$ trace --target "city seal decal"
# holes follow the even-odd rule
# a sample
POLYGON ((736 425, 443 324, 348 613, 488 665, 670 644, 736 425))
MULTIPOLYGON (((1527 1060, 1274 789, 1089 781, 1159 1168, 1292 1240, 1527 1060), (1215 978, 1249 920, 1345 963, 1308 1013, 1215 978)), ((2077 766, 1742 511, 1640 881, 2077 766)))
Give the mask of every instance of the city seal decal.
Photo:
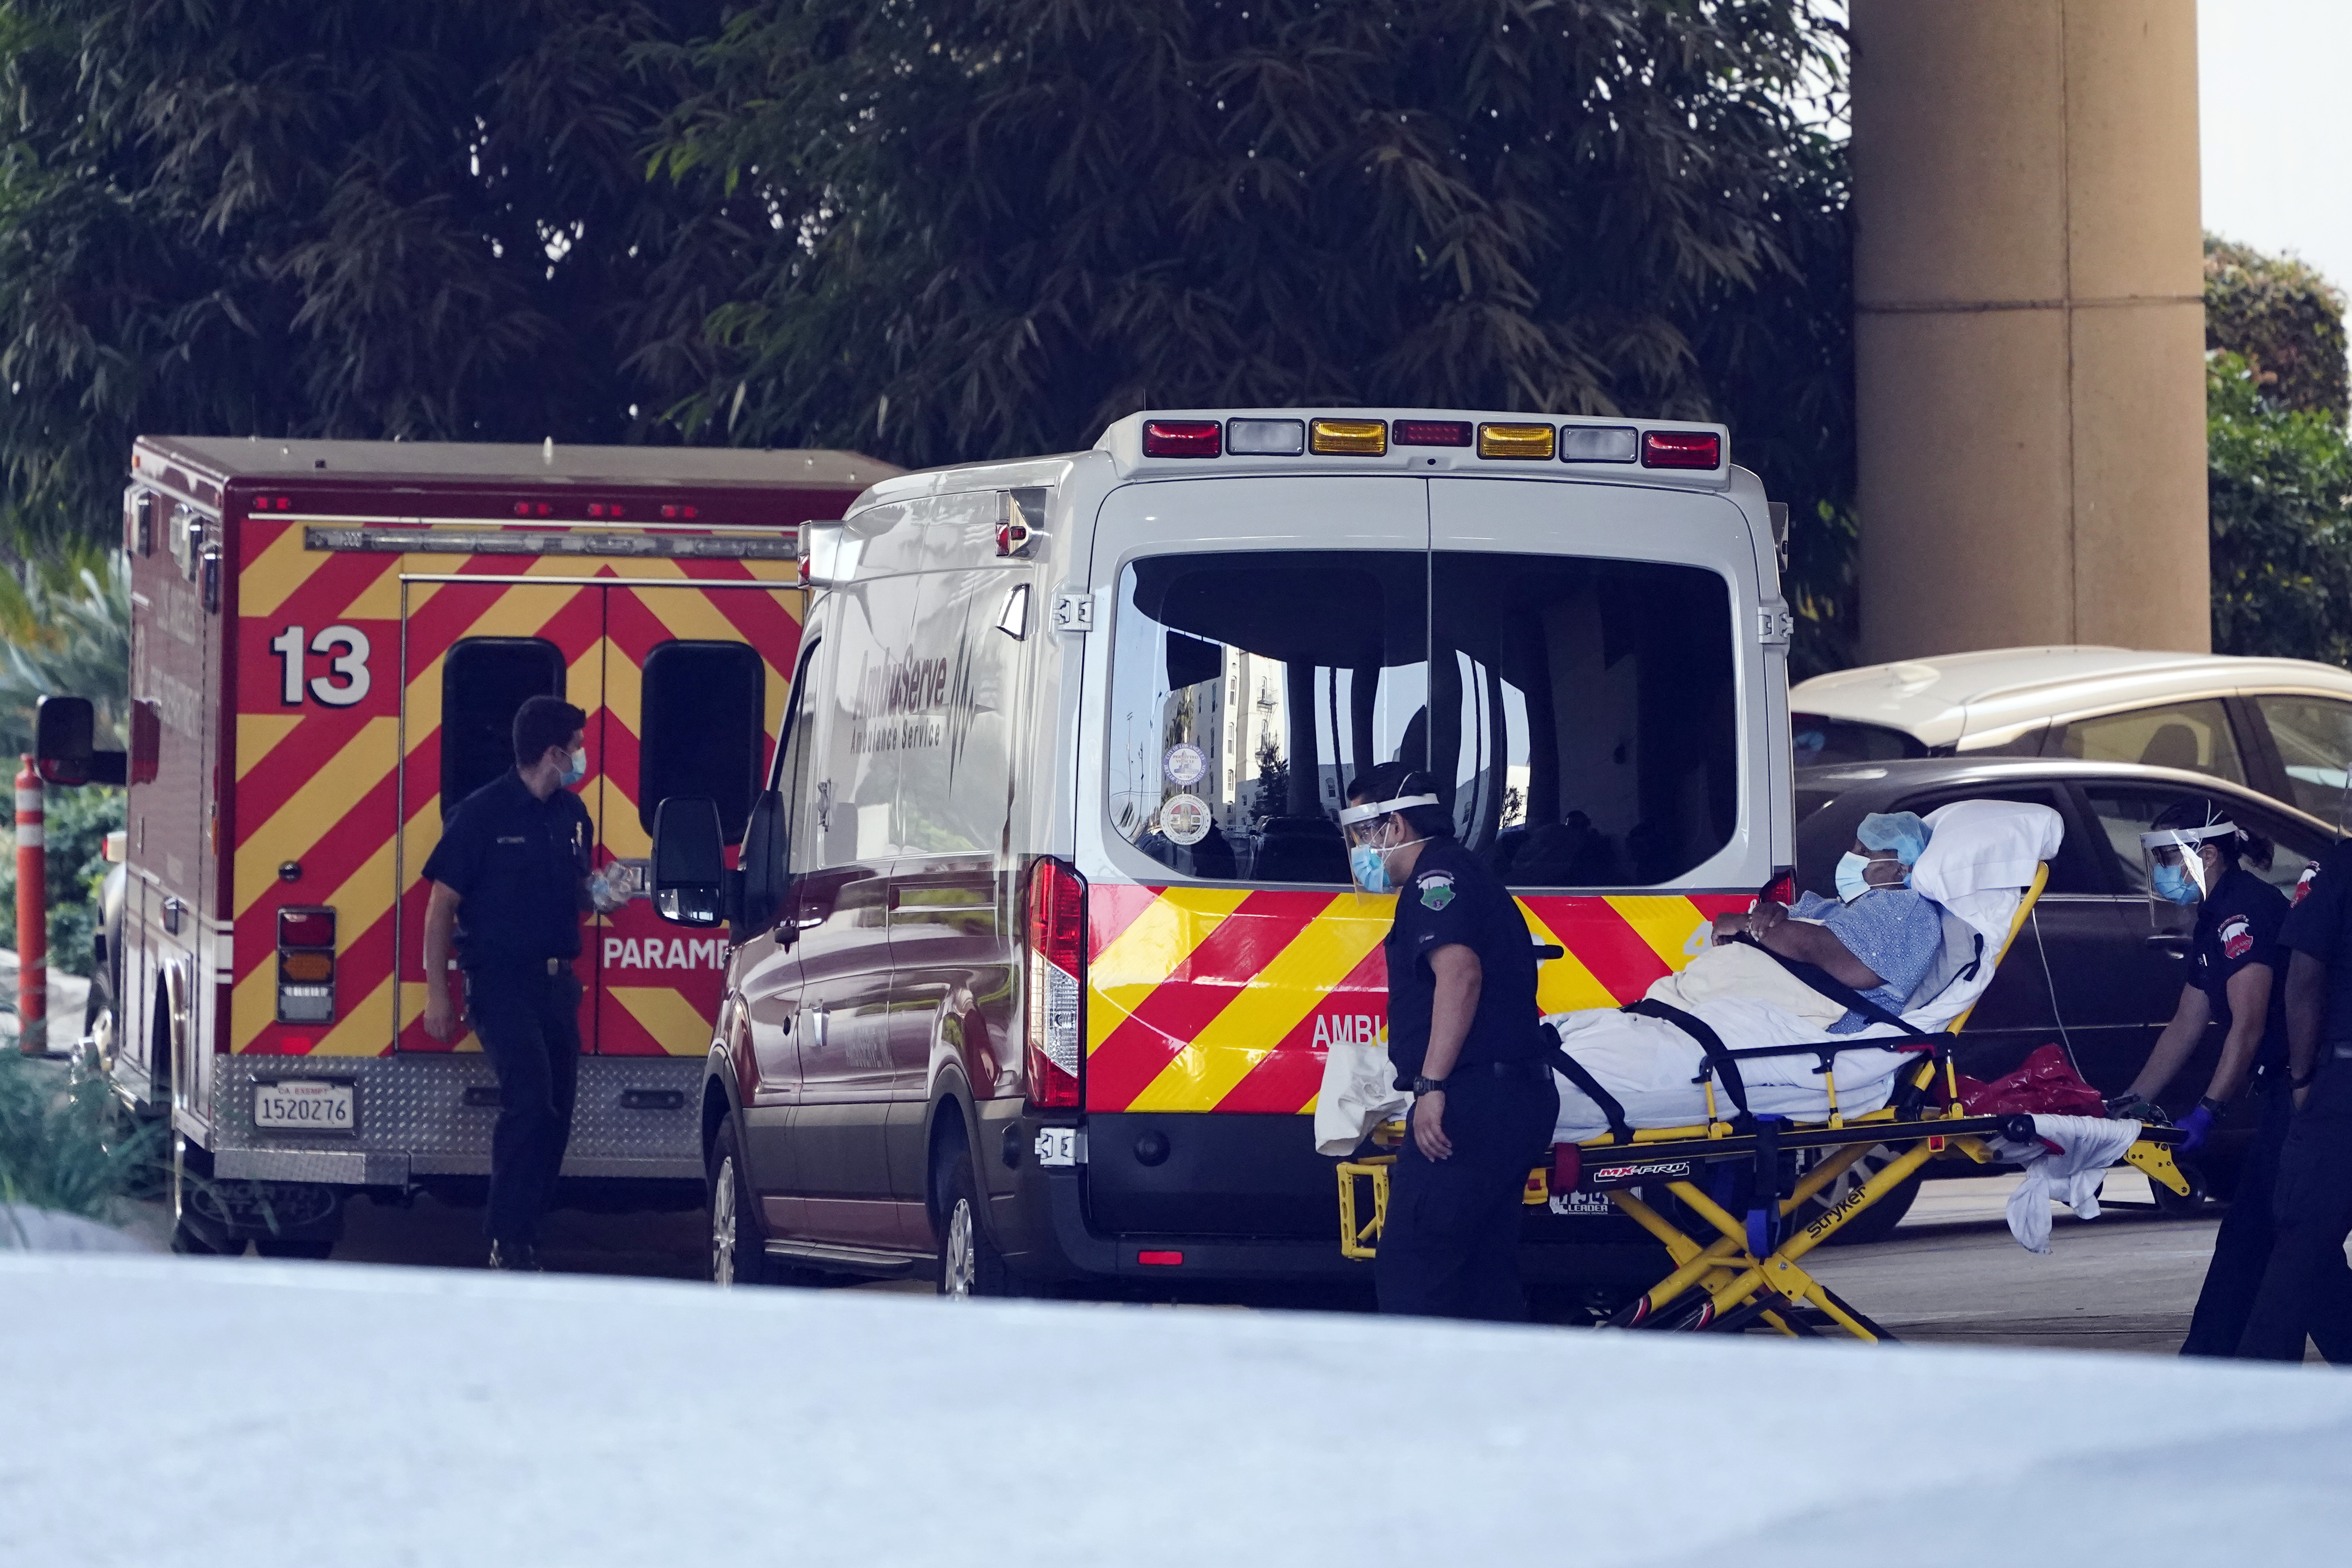
POLYGON ((1451 903, 1455 896, 1451 874, 1444 872, 1432 872, 1418 880, 1423 905, 1433 910, 1442 910, 1451 903))

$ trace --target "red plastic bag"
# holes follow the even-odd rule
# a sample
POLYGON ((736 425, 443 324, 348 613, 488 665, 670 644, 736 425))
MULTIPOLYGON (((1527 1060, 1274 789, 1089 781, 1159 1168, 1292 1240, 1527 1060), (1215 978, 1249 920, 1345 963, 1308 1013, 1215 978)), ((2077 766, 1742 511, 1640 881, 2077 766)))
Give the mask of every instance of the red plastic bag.
POLYGON ((1998 1115, 2021 1112, 2099 1117, 2105 1113, 2101 1095, 2075 1073, 2059 1046, 2053 1042, 2034 1050, 2016 1070, 1988 1084, 1961 1074, 1958 1079, 1961 1108, 1969 1115, 1998 1115))

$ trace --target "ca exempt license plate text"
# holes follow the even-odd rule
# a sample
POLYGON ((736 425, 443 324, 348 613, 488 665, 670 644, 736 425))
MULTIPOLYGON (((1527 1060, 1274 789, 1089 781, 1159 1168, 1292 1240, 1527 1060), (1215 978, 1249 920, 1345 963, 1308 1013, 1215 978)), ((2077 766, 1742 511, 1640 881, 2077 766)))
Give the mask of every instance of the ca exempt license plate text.
POLYGON ((355 1089, 352 1084, 318 1081, 288 1081, 255 1086, 254 1123, 257 1128, 309 1131, 351 1131, 355 1123, 355 1089))

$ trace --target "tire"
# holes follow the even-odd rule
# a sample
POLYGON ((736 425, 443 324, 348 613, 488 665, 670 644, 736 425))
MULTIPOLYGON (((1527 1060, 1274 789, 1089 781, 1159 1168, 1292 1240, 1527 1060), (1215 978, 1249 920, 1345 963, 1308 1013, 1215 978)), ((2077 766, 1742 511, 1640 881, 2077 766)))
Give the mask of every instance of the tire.
MULTIPOLYGON (((203 1222, 190 1198, 209 1176, 209 1160, 201 1150, 190 1148, 184 1135, 173 1134, 172 1141, 173 1152, 168 1165, 168 1186, 173 1222, 169 1245, 173 1253, 190 1256, 213 1256, 229 1252, 223 1237, 203 1222)), ((241 1245, 233 1250, 242 1253, 241 1245)))
POLYGON ((719 1287, 755 1286, 780 1282, 780 1274, 765 1252, 765 1237, 757 1217, 754 1199, 740 1153, 736 1131, 731 1120, 722 1124, 709 1155, 707 1214, 709 1219, 709 1278, 719 1287))
POLYGON ((268 1258, 323 1261, 331 1256, 335 1243, 331 1240, 305 1240, 271 1237, 257 1239, 253 1243, 254 1250, 262 1258, 268 1258))
MULTIPOLYGON (((1923 1179, 1923 1172, 1916 1173, 1870 1207, 1849 1220, 1829 1237, 1830 1245, 1864 1245, 1886 1239, 1895 1229, 1916 1200, 1923 1179)), ((1883 1145, 1876 1145, 1790 1216, 1792 1224, 1800 1228, 1813 1222, 1894 1159, 1894 1152, 1883 1145)))
POLYGON ((939 1266, 935 1282, 939 1296, 959 1300, 1014 1294, 1003 1259, 986 1232, 972 1162, 961 1136, 951 1136, 941 1143, 933 1184, 938 1194, 939 1266))

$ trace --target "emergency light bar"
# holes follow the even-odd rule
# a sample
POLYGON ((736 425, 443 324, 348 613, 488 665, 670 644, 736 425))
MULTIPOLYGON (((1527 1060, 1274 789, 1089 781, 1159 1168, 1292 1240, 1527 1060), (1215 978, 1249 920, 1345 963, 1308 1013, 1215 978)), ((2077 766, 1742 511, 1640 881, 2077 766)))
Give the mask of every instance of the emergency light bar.
POLYGON ((787 529, 759 534, 641 533, 570 529, 545 531, 515 530, 509 526, 497 531, 415 527, 307 527, 303 533, 306 551, 428 554, 756 559, 793 561, 801 555, 798 530, 787 529))
POLYGON ((1727 467, 1727 438, 1719 429, 1646 427, 1635 423, 1559 422, 1520 418, 1381 417, 1369 413, 1322 414, 1268 411, 1216 417, 1138 416, 1115 423, 1099 445, 1151 459, 1301 459, 1309 466, 1316 458, 1401 458, 1417 469, 1440 466, 1461 471, 1460 459, 1451 456, 1407 457, 1409 452, 1454 448, 1482 463, 1612 465, 1721 477, 1727 467))

